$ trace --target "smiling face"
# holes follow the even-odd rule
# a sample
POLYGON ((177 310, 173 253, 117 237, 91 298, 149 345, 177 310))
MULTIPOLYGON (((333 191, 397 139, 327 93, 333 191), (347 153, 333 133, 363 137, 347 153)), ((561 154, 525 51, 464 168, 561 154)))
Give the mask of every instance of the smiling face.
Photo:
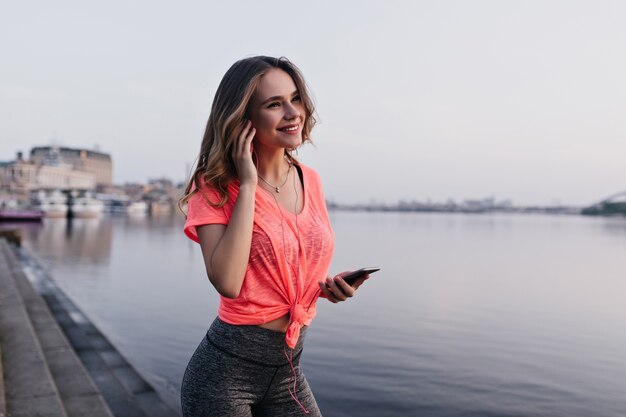
POLYGON ((278 149, 294 149, 302 144, 302 129, 305 121, 306 113, 298 90, 292 78, 284 70, 273 68, 263 75, 260 80, 256 91, 252 97, 248 110, 248 116, 256 132, 253 142, 257 151, 261 151, 265 148, 278 149))

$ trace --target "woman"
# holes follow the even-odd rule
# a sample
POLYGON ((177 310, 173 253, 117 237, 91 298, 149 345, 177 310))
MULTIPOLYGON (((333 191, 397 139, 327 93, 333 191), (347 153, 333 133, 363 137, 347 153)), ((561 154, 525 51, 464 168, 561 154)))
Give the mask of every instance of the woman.
POLYGON ((342 278, 347 272, 331 278, 326 275, 333 255, 333 235, 318 174, 295 159, 291 152, 309 140, 315 122, 313 105, 299 70, 288 59, 258 56, 238 61, 227 71, 216 92, 203 141, 197 167, 180 202, 187 205, 187 220, 183 231, 200 244, 209 280, 221 296, 218 315, 189 362, 182 384, 182 406, 184 416, 272 416, 321 415, 304 375, 300 371, 299 362, 307 327, 315 316, 317 299, 320 295, 335 303, 350 298, 368 276, 363 276, 350 286, 342 278))

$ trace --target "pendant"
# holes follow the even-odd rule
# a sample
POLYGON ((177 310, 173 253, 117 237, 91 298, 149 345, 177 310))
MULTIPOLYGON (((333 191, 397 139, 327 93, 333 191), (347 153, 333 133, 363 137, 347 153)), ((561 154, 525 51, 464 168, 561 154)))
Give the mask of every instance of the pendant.
POLYGON ((276 193, 280 193, 280 191, 279 187, 275 187, 275 189, 276 193))

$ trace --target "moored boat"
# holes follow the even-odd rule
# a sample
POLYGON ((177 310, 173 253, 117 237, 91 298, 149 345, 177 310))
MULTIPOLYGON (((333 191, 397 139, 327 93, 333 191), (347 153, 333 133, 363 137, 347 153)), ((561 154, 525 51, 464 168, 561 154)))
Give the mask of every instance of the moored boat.
POLYGON ((130 203, 127 208, 127 214, 132 215, 146 215, 148 212, 149 208, 148 204, 144 201, 137 201, 130 203))
POLYGON ((62 192, 58 190, 54 190, 48 193, 41 191, 38 194, 36 198, 37 203, 36 208, 42 211, 45 217, 50 218, 63 218, 67 217, 69 208, 67 202, 67 196, 62 192))
POLYGON ((12 221, 10 222, 19 221, 19 222, 30 221, 36 222, 42 220, 43 214, 42 210, 26 209, 0 209, 0 222, 12 221))
POLYGON ((71 207, 71 212, 73 217, 78 218, 92 218, 99 217, 103 213, 104 209, 104 203, 90 196, 85 196, 81 197, 74 198, 71 207))

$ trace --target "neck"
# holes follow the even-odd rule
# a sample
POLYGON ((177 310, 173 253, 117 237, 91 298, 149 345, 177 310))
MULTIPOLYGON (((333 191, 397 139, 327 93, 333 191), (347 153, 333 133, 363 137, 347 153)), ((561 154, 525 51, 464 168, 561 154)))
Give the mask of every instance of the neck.
POLYGON ((285 158, 284 149, 280 149, 276 152, 269 153, 265 152, 257 152, 257 170, 260 176, 261 176, 271 183, 278 183, 284 180, 287 167, 288 167, 288 163, 285 158))

